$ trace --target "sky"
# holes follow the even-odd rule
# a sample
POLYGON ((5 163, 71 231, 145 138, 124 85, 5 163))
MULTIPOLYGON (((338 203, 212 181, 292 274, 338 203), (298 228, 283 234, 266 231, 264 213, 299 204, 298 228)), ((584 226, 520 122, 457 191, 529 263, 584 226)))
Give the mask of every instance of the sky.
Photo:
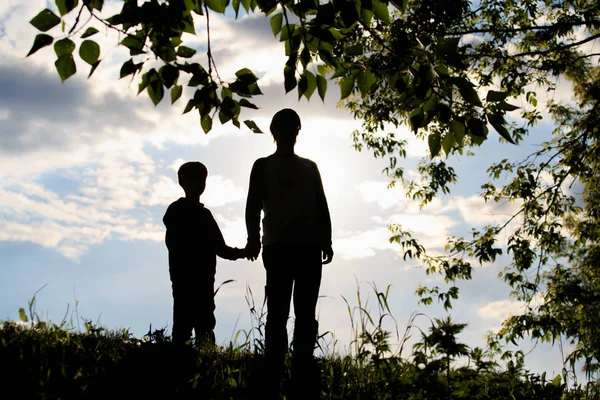
MULTIPOLYGON (((78 73, 62 84, 54 68, 55 54, 50 46, 26 58, 37 31, 27 22, 46 6, 45 0, 2 0, 0 8, 0 320, 18 320, 18 310, 36 296, 35 309, 42 319, 58 322, 65 319, 80 327, 86 319, 111 329, 128 328, 137 338, 156 328, 172 329, 172 301, 162 218, 168 205, 184 194, 176 180, 176 171, 184 161, 197 160, 208 166, 209 176, 202 202, 212 211, 229 246, 243 247, 247 239, 243 217, 251 167, 255 159, 271 154, 275 149, 272 136, 217 123, 209 134, 203 133, 196 113, 182 114, 189 91, 172 107, 166 100, 155 108, 145 92, 137 96, 137 82, 118 78, 121 64, 129 58, 126 49, 117 47, 118 36, 97 25, 101 32, 93 37, 100 45, 102 63, 90 79, 86 79, 90 67, 76 56, 78 73)), ((433 252, 442 252, 447 236, 468 234, 471 228, 504 221, 518 206, 486 204, 478 195, 490 163, 504 158, 519 159, 533 152, 551 134, 552 122, 545 118, 521 146, 499 143, 494 132, 474 157, 448 158, 460 178, 449 195, 441 196, 423 209, 407 198, 400 185, 388 190, 388 179, 381 173, 387 162, 353 149, 350 133, 361 125, 348 111, 337 107, 340 89, 331 82, 324 102, 315 95, 310 102, 298 99, 296 91, 286 95, 283 86, 284 47, 273 38, 268 21, 259 15, 234 19, 211 16, 212 51, 221 77, 229 81, 236 70, 247 66, 260 76, 259 84, 264 95, 253 100, 261 109, 243 112, 266 131, 272 115, 284 106, 296 109, 303 121, 296 148, 297 154, 315 161, 320 169, 332 217, 334 261, 325 267, 317 310, 326 348, 346 352, 353 336, 346 300, 354 308, 359 291, 363 302, 377 316, 377 304, 372 285, 383 291, 390 285, 389 304, 402 335, 413 312, 425 313, 415 321, 423 330, 429 327, 431 319, 449 315, 441 306, 420 306, 414 290, 420 285, 444 285, 440 277, 427 275, 414 261, 403 261, 400 247, 389 243, 388 223, 402 223, 433 252)), ((523 306, 508 296, 509 289, 496 276, 510 261, 503 255, 492 265, 476 266, 471 282, 460 282, 460 297, 449 314, 455 321, 469 324, 459 339, 472 347, 485 345, 486 331, 498 329, 503 319, 523 306)), ((247 299, 249 292, 258 306, 264 299, 265 272, 260 260, 218 261, 216 283, 235 280, 221 287, 216 297, 217 342, 225 344, 254 327, 247 299)), ((561 373, 562 365, 560 347, 523 342, 527 367, 535 372, 561 373)), ((404 126, 392 131, 409 142, 407 159, 400 161, 410 177, 419 177, 415 167, 428 148, 404 126)), ((194 60, 206 64, 204 20, 196 20, 197 36, 185 35, 185 44, 199 50, 194 60)), ((103 15, 108 16, 121 10, 117 2, 107 2, 103 15)), ((386 326, 394 330, 393 321, 387 317, 386 326)), ((553 95, 568 97, 568 90, 553 95)), ((50 33, 60 35, 58 26, 50 33)))

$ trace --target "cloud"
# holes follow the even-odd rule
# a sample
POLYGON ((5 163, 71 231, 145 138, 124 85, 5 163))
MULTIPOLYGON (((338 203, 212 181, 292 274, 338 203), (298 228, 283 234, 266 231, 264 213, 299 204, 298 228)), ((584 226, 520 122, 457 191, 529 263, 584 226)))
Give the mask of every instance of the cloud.
POLYGON ((414 238, 418 239, 427 249, 444 249, 447 237, 450 236, 452 229, 460 222, 446 215, 436 215, 423 213, 418 215, 408 214, 395 214, 390 217, 390 223, 401 225, 403 229, 410 231, 414 238))
POLYGON ((456 196, 448 201, 447 210, 458 210, 461 216, 466 223, 473 225, 498 224, 502 224, 518 212, 521 206, 518 202, 495 202, 491 201, 486 202, 481 196, 471 196, 466 198, 462 196, 456 196))
MULTIPOLYGON (((56 249, 68 258, 77 259, 91 245, 98 244, 115 235, 123 240, 150 240, 158 242, 164 240, 164 227, 149 220, 149 207, 156 206, 164 207, 184 194, 174 179, 156 173, 155 165, 150 162, 143 164, 123 164, 105 165, 99 168, 89 167, 75 174, 77 186, 73 191, 60 195, 34 180, 24 181, 7 177, 0 179, 0 216, 3 220, 1 240, 11 240, 28 241, 56 249)), ((215 175, 209 176, 205 201, 206 206, 215 208, 244 201, 246 192, 228 179, 215 175)))
MULTIPOLYGON (((382 210, 401 211, 406 214, 413 214, 413 215, 425 213, 432 214, 440 214, 449 210, 448 206, 443 204, 442 200, 435 198, 425 206, 421 208, 418 201, 412 200, 407 197, 405 189, 400 184, 388 189, 389 182, 383 181, 376 181, 366 180, 355 186, 365 203, 376 203, 382 210)), ((415 171, 408 170, 406 175, 412 175, 415 171)))
POLYGON ((410 231, 413 236, 429 249, 443 249, 453 227, 459 222, 445 215, 435 215, 422 213, 417 215, 409 214, 393 214, 384 219, 380 217, 373 217, 372 221, 379 225, 386 225, 358 232, 339 232, 333 240, 336 252, 346 259, 373 257, 377 252, 385 250, 392 250, 400 254, 401 248, 396 244, 388 242, 393 233, 386 227, 390 224, 400 224, 404 230, 410 231))
POLYGON ((352 234, 347 236, 337 237, 333 239, 333 245, 335 253, 345 259, 357 259, 371 257, 375 256, 378 251, 389 250, 395 250, 394 244, 389 243, 389 239, 391 234, 387 227, 378 227, 378 228, 352 234))
MULTIPOLYGON (((501 322, 507 319, 508 317, 518 315, 525 312, 527 306, 524 302, 510 299, 506 299, 504 300, 494 301, 481 306, 477 307, 477 315, 482 318, 489 320, 493 320, 497 322, 501 322)), ((539 306, 543 301, 543 294, 536 294, 531 303, 531 307, 539 306)))

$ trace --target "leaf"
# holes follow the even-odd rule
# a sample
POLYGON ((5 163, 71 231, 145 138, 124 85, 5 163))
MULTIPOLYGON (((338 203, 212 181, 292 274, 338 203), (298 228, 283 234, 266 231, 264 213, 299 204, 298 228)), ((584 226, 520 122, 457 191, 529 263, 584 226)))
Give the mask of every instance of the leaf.
POLYGON ((220 110, 218 114, 219 120, 221 124, 224 124, 233 118, 233 116, 229 111, 227 112, 223 111, 225 110, 220 110))
POLYGON ((489 90, 485 100, 488 102, 500 102, 506 99, 509 93, 505 92, 496 91, 492 90, 489 90))
POLYGON ((562 376, 558 375, 552 380, 552 384, 555 386, 559 386, 561 383, 561 377, 562 376))
POLYGON ((185 58, 190 58, 197 52, 196 50, 186 46, 179 46, 177 50, 177 56, 185 58))
POLYGON ((317 75, 316 78, 317 87, 319 96, 322 100, 324 102, 327 89, 327 80, 321 75, 317 75))
POLYGON ((282 13, 279 13, 270 18, 270 25, 274 36, 278 36, 276 35, 281 31, 282 27, 282 22, 283 18, 282 17, 282 13))
POLYGON ((55 66, 60 77, 62 82, 63 82, 71 76, 76 73, 76 66, 72 54, 65 54, 56 59, 55 66))
POLYGON ((374 74, 372 72, 368 71, 363 71, 365 72, 360 72, 357 77, 357 83, 362 95, 366 96, 369 91, 374 83, 376 82, 376 78, 374 74))
POLYGON ((144 40, 137 37, 132 35, 129 35, 123 39, 120 43, 122 45, 126 47, 130 50, 130 55, 133 56, 145 53, 143 52, 144 40))
POLYGON ((460 41, 460 37, 451 37, 447 38, 443 38, 439 40, 436 46, 436 53, 441 54, 439 55, 454 54, 458 47, 460 41))
POLYGON ((249 13, 252 1, 253 0, 241 0, 241 3, 244 8, 247 14, 248 13, 249 13))
POLYGON ((75 43, 69 39, 65 38, 54 43, 54 49, 56 54, 59 58, 64 55, 71 55, 75 48, 75 43))
POLYGON ((362 10, 361 8, 361 20, 365 26, 370 26, 372 21, 373 13, 372 11, 363 8, 362 10))
POLYGON ((465 135, 465 127, 463 123, 459 121, 455 120, 451 120, 453 121, 450 121, 450 130, 453 134, 457 144, 462 146, 465 135))
POLYGON ((354 86, 354 78, 350 76, 348 76, 343 78, 342 79, 340 83, 341 95, 340 101, 348 97, 352 92, 352 90, 354 86))
POLYGON ((164 90, 163 85, 161 81, 156 80, 151 82, 150 82, 147 88, 148 94, 150 98, 155 106, 158 105, 164 96, 164 90))
POLYGON ((86 40, 82 42, 82 43, 79 49, 79 54, 82 59, 90 65, 94 65, 98 61, 100 53, 100 49, 99 45, 95 42, 91 40, 86 40))
POLYGON ((67 14, 75 8, 78 4, 78 0, 55 0, 56 5, 59 11, 61 16, 63 16, 67 14))
POLYGON ((294 68, 287 65, 284 68, 284 82, 285 92, 287 93, 294 89, 295 88, 297 84, 297 80, 295 74, 295 68, 294 68))
POLYGON ((249 84, 252 83, 256 82, 258 79, 250 69, 246 68, 242 68, 235 73, 236 77, 241 81, 249 84))
POLYGON ((506 120, 499 114, 494 114, 486 116, 490 123, 499 134, 507 141, 512 144, 516 144, 512 138, 509 132, 504 125, 506 124, 506 120))
POLYGON ((228 2, 227 0, 206 0, 206 4, 210 9, 214 11, 222 14, 224 13, 227 6, 228 2))
POLYGON ((102 11, 103 4, 104 0, 83 0, 83 4, 89 8, 90 9, 97 9, 98 11, 102 11))
POLYGON ((174 47, 176 47, 182 44, 182 39, 178 37, 174 37, 170 39, 171 45, 174 47))
MULTIPOLYGON (((183 32, 188 33, 195 36, 196 32, 193 18, 190 14, 188 17, 181 20, 181 21, 183 25, 183 32)), ((201 16, 204 13, 200 13, 201 16)))
POLYGON ((172 105, 181 97, 183 89, 181 85, 176 85, 172 87, 170 95, 171 99, 171 105, 172 105))
POLYGON ((390 20, 389 11, 386 3, 383 2, 378 0, 372 0, 373 10, 373 12, 377 18, 387 24, 390 24, 390 20))
POLYGON ((467 80, 463 78, 460 78, 452 80, 458 88, 461 95, 465 101, 472 105, 481 107, 482 104, 477 92, 474 88, 473 84, 467 80))
POLYGON ((35 28, 41 31, 45 32, 59 24, 61 21, 59 17, 55 15, 52 11, 48 9, 44 9, 33 18, 30 22, 35 28))
POLYGON ((246 99, 242 99, 239 101, 239 105, 243 107, 254 109, 258 110, 258 107, 252 103, 250 102, 246 99))
POLYGON ((282 26, 280 33, 280 37, 279 41, 285 41, 287 40, 294 35, 295 29, 296 29, 296 25, 292 23, 282 26))
POLYGON ((196 102, 194 99, 190 99, 186 105, 182 114, 185 114, 192 110, 196 104, 196 102))
POLYGON ((138 87, 138 94, 142 92, 145 88, 146 89, 149 83, 149 79, 148 72, 142 74, 142 79, 138 87))
POLYGON ((206 114, 201 117, 201 126, 206 135, 208 133, 209 133, 212 128, 212 119, 209 114, 206 114))
POLYGON ((90 27, 86 29, 86 31, 82 34, 81 38, 86 38, 91 36, 99 32, 96 28, 92 27, 90 27))
POLYGON ((315 75, 311 72, 307 70, 305 70, 298 84, 299 99, 303 94, 309 101, 317 86, 316 79, 315 75))
POLYGON ((28 319, 24 308, 20 307, 22 308, 19 308, 19 314, 21 321, 26 322, 28 322, 28 319))
POLYGON ((42 48, 48 46, 53 43, 53 37, 49 35, 45 34, 39 34, 35 37, 33 45, 26 57, 27 57, 33 54, 42 48))
POLYGON ((256 134, 261 134, 263 133, 259 128, 254 121, 250 120, 246 120, 242 122, 250 129, 256 134))
POLYGON ((95 71, 99 65, 101 61, 100 59, 93 64, 92 63, 92 67, 88 76, 88 80, 90 78, 95 71))
POLYGON ((120 78, 122 78, 131 74, 134 74, 138 72, 141 68, 143 64, 143 63, 134 64, 132 59, 130 59, 122 65, 120 72, 120 78))
POLYGON ((179 75, 179 70, 174 66, 170 64, 165 64, 159 71, 160 75, 163 81, 166 88, 168 89, 177 82, 179 75))
POLYGON ((341 8, 340 12, 343 23, 345 27, 349 28, 359 20, 358 10, 354 1, 341 1, 340 8, 341 8))
POLYGON ((233 0, 232 3, 232 7, 234 10, 235 14, 235 18, 237 19, 239 14, 240 0, 233 0))
POLYGON ((423 122, 424 118, 424 114, 421 108, 415 108, 409 115, 409 123, 411 127, 411 128, 415 134, 417 133, 423 122))
POLYGON ((431 154, 431 158, 432 158, 436 157, 439 153, 441 149, 441 141, 440 134, 438 133, 433 133, 428 136, 428 141, 429 149, 431 154))
POLYGON ((513 111, 519 109, 520 107, 510 104, 504 101, 497 103, 497 109, 507 111, 513 111))
POLYGON ((164 96, 164 90, 163 83, 160 78, 160 76, 156 70, 152 69, 152 70, 148 71, 148 77, 147 75, 148 82, 147 91, 150 98, 155 106, 158 105, 164 96))
POLYGON ((454 136, 451 132, 447 132, 444 136, 442 140, 442 146, 444 150, 444 152, 449 156, 455 143, 455 139, 454 136))
POLYGON ((481 143, 487 136, 488 130, 486 124, 481 119, 477 118, 472 118, 467 121, 467 125, 469 129, 471 137, 474 139, 477 138, 482 138, 481 143))
POLYGON ((344 49, 344 54, 351 56, 358 56, 363 54, 364 50, 363 45, 359 43, 359 44, 345 46, 344 49))
POLYGON ((398 10, 404 12, 406 8, 408 0, 390 0, 390 3, 394 5, 398 10))
POLYGON ((263 94, 260 89, 257 83, 255 82, 250 84, 249 83, 248 87, 250 94, 250 95, 254 96, 255 95, 261 95, 263 94))

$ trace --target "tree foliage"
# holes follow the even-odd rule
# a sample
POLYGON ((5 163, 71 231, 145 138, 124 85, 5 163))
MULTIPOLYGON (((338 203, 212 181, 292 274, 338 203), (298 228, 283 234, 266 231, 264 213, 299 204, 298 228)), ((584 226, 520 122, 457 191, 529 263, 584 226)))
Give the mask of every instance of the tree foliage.
MULTIPOLYGON (((471 3, 465 0, 328 0, 172 0, 124 1, 121 12, 105 20, 97 13, 103 9, 104 0, 56 1, 60 17, 47 8, 30 21, 40 31, 28 55, 54 43, 57 72, 63 81, 76 73, 73 54, 80 37, 79 56, 91 66, 90 76, 101 62, 99 46, 91 38, 97 31, 93 26, 81 31, 92 18, 121 34, 120 45, 129 49, 131 58, 122 64, 120 78, 141 74, 140 92, 145 90, 156 106, 169 90, 172 104, 182 96, 184 84, 197 89, 183 112, 198 111, 203 131, 210 132, 214 118, 239 126, 243 108, 256 108, 249 99, 261 93, 255 73, 243 67, 231 82, 223 81, 217 71, 208 36, 206 59, 182 42, 183 32, 195 34, 195 15, 204 18, 210 36, 210 14, 262 13, 268 18, 275 38, 284 43, 287 60, 283 68, 285 90, 310 99, 316 90, 322 100, 332 79, 340 86, 340 102, 363 122, 363 130, 352 133, 355 147, 390 161, 385 171, 393 182, 401 181, 409 196, 426 204, 441 192, 446 194, 458 177, 445 158, 470 153, 497 133, 500 141, 518 144, 541 118, 545 108, 557 126, 550 139, 528 158, 517 162, 506 160, 488 167, 490 182, 482 187, 482 197, 488 202, 516 202, 521 208, 507 223, 474 229, 471 238, 449 238, 445 256, 428 256, 426 248, 398 225, 391 240, 402 246, 406 257, 419 260, 429 273, 443 274, 449 287, 421 287, 416 291, 427 305, 436 297, 449 309, 460 293, 455 281, 472 278, 472 257, 480 263, 494 263, 505 251, 512 259, 501 275, 517 300, 526 305, 524 314, 507 319, 496 339, 515 340, 526 335, 552 342, 566 335, 575 345, 570 361, 584 361, 587 373, 599 372, 599 314, 598 223, 600 204, 598 189, 600 71, 591 46, 600 36, 600 3, 589 0, 483 0, 471 3), (415 135, 428 143, 430 155, 418 165, 424 181, 408 181, 398 160, 406 157, 406 143, 393 133, 381 136, 374 133, 406 123, 415 135), (556 91, 559 78, 572 82, 574 96, 568 104, 538 104, 537 90, 556 91), (583 185, 583 202, 577 201, 569 187, 577 181, 583 185), (498 236, 506 232, 510 222, 518 223, 504 247, 498 236), (151 54, 164 63, 160 68, 144 68, 151 54), (62 32, 57 38, 45 33, 61 23, 62 32), (65 15, 77 14, 72 26, 66 26, 65 15), (507 184, 498 183, 507 173, 510 178, 507 184)), ((253 121, 243 121, 253 132, 261 132, 253 121)))

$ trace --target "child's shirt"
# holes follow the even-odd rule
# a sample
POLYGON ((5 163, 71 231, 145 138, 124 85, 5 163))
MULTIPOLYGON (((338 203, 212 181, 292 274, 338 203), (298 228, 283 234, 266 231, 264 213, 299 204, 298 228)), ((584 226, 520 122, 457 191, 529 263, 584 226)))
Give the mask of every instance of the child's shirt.
POLYGON ((234 260, 242 256, 240 249, 227 246, 218 225, 211 213, 201 202, 180 198, 169 206, 163 218, 166 229, 165 241, 169 252, 169 266, 171 281, 177 281, 181 282, 196 277, 214 276, 216 271, 216 256, 226 259, 234 260))

